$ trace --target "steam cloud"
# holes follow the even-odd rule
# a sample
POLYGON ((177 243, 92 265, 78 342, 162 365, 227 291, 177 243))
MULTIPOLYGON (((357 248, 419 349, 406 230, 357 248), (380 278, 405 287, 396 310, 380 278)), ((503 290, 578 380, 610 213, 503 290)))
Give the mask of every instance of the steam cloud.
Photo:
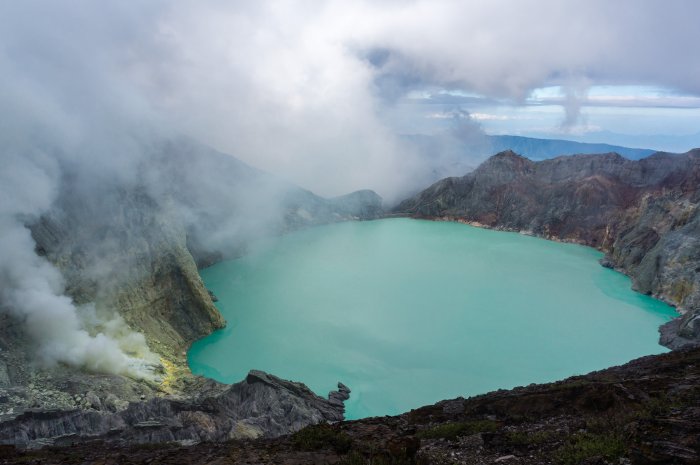
MULTIPOLYGON (((700 31, 695 24, 700 8, 696 1, 595 0, 584 2, 498 0, 476 4, 453 0, 296 2, 283 0, 238 2, 188 0, 147 2, 26 0, 0 3, 0 294, 2 309, 24 320, 28 330, 40 344, 39 355, 46 364, 61 362, 116 373, 133 373, 136 358, 149 358, 143 339, 129 331, 117 315, 99 317, 91 307, 77 308, 66 295, 60 271, 34 252, 34 243, 26 225, 50 209, 66 173, 81 172, 79 179, 133 180, 149 150, 137 134, 183 133, 323 195, 336 195, 362 188, 373 188, 390 201, 419 186, 432 166, 414 145, 397 135, 383 116, 394 111, 398 96, 427 85, 465 90, 518 103, 539 86, 562 85, 568 90, 566 125, 574 124, 588 84, 650 84, 700 94, 700 57, 691 46, 700 40, 700 31)), ((456 140, 479 136, 479 130, 467 125, 449 135, 456 140)))
POLYGON ((6 152, 2 158, 6 168, 0 172, 0 198, 13 200, 0 203, 0 230, 2 237, 0 244, 0 307, 23 321, 29 336, 38 343, 37 358, 40 363, 50 366, 60 362, 94 371, 128 375, 136 377, 150 377, 149 365, 158 361, 150 351, 143 336, 130 330, 118 314, 105 320, 98 317, 93 307, 89 305, 79 310, 64 293, 64 283, 60 272, 44 258, 34 252, 34 240, 22 221, 33 218, 49 209, 55 194, 55 162, 42 154, 14 156, 6 152))

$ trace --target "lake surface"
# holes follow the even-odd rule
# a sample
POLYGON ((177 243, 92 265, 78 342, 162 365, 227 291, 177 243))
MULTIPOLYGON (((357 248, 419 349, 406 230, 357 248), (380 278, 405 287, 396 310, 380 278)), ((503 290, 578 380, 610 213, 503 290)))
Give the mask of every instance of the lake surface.
POLYGON ((643 355, 666 352, 658 343, 658 326, 677 314, 666 304, 632 291, 628 277, 597 264, 602 254, 587 247, 553 242, 517 234, 480 229, 462 224, 401 219, 387 219, 367 222, 349 222, 308 229, 257 244, 241 259, 219 263, 201 272, 204 282, 219 298, 217 305, 229 323, 227 327, 195 343, 188 354, 192 372, 226 382, 240 382, 250 369, 260 369, 284 378, 303 382, 323 397, 341 380, 353 390, 346 405, 348 418, 394 414, 444 399, 470 395, 537 382, 546 382, 619 364, 643 355))

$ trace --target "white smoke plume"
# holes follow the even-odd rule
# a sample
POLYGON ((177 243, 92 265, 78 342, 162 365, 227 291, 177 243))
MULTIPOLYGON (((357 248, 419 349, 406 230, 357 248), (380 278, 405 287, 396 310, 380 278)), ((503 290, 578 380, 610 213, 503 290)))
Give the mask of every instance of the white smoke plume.
POLYGON ((581 120, 581 109, 583 104, 587 97, 590 86, 590 81, 583 79, 579 79, 578 82, 572 82, 567 84, 563 88, 565 94, 564 99, 565 118, 562 122, 562 129, 567 130, 575 126, 581 120))
POLYGON ((0 203, 0 293, 0 308, 12 314, 23 322, 27 332, 37 345, 37 361, 46 366, 62 363, 95 371, 141 377, 151 377, 148 365, 157 361, 146 345, 144 337, 130 330, 119 316, 101 322, 93 310, 82 310, 93 315, 90 320, 80 317, 80 313, 70 298, 64 295, 64 282, 60 272, 44 258, 37 255, 34 250, 35 245, 29 230, 23 223, 43 213, 51 206, 55 193, 56 165, 52 159, 40 153, 25 154, 21 156, 4 154, 5 169, 0 172, 0 198, 14 201, 0 203), (88 330, 100 330, 93 335, 88 330))

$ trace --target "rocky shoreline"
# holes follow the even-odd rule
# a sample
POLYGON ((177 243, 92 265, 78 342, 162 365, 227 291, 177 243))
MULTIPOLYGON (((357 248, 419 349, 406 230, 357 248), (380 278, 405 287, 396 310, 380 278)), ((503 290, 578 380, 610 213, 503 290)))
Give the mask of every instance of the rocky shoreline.
POLYGON ((657 298, 676 308, 681 317, 661 327, 661 344, 671 348, 700 344, 700 190, 700 148, 684 154, 658 153, 638 161, 627 160, 616 154, 578 155, 534 162, 509 151, 494 155, 473 172, 459 178, 445 178, 394 208, 392 214, 423 219, 457 221, 475 226, 527 234, 563 242, 570 242, 592 247, 606 253, 601 264, 630 276, 634 290, 657 298))
POLYGON ((191 445, 206 441, 220 441, 280 436, 320 422, 337 422, 344 418, 344 401, 349 398, 350 390, 340 382, 337 391, 331 391, 326 399, 319 397, 303 384, 287 381, 260 371, 251 371, 243 381, 229 386, 209 380, 200 385, 196 396, 176 396, 156 397, 143 401, 130 403, 122 409, 104 408, 96 395, 91 395, 92 403, 89 407, 69 410, 28 409, 11 420, 0 423, 0 444, 11 444, 20 449, 34 449, 47 446, 69 446, 98 440, 107 444, 115 443, 123 446, 156 443, 177 443, 181 445, 191 445))
MULTIPOLYGON (((399 217, 416 219, 429 221, 448 222, 452 222, 490 230, 515 233, 544 239, 556 242, 567 243, 585 246, 591 246, 580 239, 560 238, 556 236, 546 236, 538 234, 528 230, 521 230, 500 226, 494 226, 483 224, 477 221, 470 221, 463 218, 446 216, 440 217, 430 217, 414 216, 402 214, 390 214, 385 216, 387 218, 395 218, 399 217)), ((671 321, 660 326, 659 331, 660 335, 659 344, 670 349, 677 349, 689 345, 699 345, 700 341, 679 341, 678 335, 685 312, 677 308, 676 304, 668 299, 663 295, 651 294, 652 297, 663 302, 676 309, 679 314, 679 316, 671 321)), ((626 269, 617 266, 606 256, 598 260, 601 266, 612 269, 629 277, 632 278, 626 269)), ((596 248, 597 251, 605 252, 599 248, 596 248)))
POLYGON ((502 464, 511 465, 698 464, 700 460, 700 348, 686 348, 659 355, 643 357, 623 365, 552 383, 496 391, 466 399, 446 400, 393 417, 380 417, 311 426, 290 435, 269 439, 204 442, 190 446, 172 443, 131 446, 99 440, 70 447, 51 447, 38 450, 18 450, 13 447, 0 448, 0 464, 28 463, 55 464, 71 463, 92 464, 245 464, 282 464, 297 465, 330 464, 352 465, 373 464, 413 465, 417 464, 450 465, 502 464))

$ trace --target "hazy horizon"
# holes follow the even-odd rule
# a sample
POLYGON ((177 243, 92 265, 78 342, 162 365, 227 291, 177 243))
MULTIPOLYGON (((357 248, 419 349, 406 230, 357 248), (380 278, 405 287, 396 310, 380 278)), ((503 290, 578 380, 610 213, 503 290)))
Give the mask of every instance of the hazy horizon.
POLYGON ((502 0, 478 4, 457 1, 255 2, 190 1, 136 3, 33 0, 0 4, 0 71, 3 75, 1 142, 10 151, 51 150, 75 161, 121 169, 121 159, 138 156, 139 148, 123 141, 156 132, 183 134, 327 197, 369 187, 389 199, 424 181, 424 171, 431 168, 417 148, 406 144, 401 134, 428 134, 445 138, 448 144, 490 133, 577 140, 681 152, 700 144, 700 58, 691 47, 700 37, 694 22, 700 7, 695 1, 535 1, 502 0))

